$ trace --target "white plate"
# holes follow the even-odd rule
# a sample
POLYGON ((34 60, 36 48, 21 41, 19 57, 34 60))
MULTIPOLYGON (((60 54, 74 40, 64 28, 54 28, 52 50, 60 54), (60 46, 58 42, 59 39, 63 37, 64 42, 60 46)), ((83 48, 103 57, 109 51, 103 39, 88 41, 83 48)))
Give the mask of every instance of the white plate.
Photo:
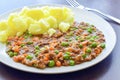
MULTIPOLYGON (((16 69, 28 72, 37 73, 49 74, 64 73, 76 71, 84 69, 92 66, 102 61, 103 60, 110 54, 114 47, 116 43, 116 35, 113 29, 110 24, 100 17, 95 14, 92 13, 85 10, 81 10, 77 8, 73 8, 69 6, 65 6, 71 8, 75 14, 75 20, 79 22, 83 21, 85 22, 89 22, 87 23, 93 24, 100 30, 104 33, 106 42, 106 47, 104 51, 103 49, 103 52, 96 58, 91 61, 83 63, 78 65, 65 67, 56 67, 52 68, 40 69, 35 68, 26 66, 22 64, 14 62, 10 57, 6 54, 5 49, 6 48, 4 44, 0 44, 0 62, 9 66, 16 69)), ((22 9, 16 9, 16 10, 6 13, 0 16, 0 20, 6 19, 10 13, 14 12, 18 12, 22 9)), ((53 4, 55 5, 51 4, 53 5, 40 5, 30 6, 30 8, 34 7, 49 6, 55 6, 62 7, 66 5, 57 5, 53 4)))

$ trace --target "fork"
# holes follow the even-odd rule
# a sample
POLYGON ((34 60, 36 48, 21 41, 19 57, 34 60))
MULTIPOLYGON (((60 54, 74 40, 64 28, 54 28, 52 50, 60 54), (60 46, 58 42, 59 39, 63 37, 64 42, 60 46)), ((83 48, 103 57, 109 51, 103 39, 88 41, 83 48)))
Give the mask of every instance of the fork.
POLYGON ((92 8, 85 7, 77 2, 76 0, 66 0, 72 7, 76 7, 82 9, 84 9, 90 11, 96 12, 104 16, 105 17, 106 17, 111 20, 119 24, 120 24, 120 19, 114 17, 110 15, 104 13, 96 9, 92 9, 92 8))

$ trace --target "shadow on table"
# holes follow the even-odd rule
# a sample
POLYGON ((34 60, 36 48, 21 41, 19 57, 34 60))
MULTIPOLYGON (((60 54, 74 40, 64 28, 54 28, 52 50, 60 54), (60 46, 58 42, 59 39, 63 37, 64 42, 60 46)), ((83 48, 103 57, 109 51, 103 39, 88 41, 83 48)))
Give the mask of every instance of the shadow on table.
POLYGON ((53 80, 68 80, 66 79, 71 80, 93 80, 100 79, 100 77, 101 77, 109 70, 112 63, 112 56, 113 54, 110 55, 110 56, 105 59, 105 60, 94 66, 90 68, 83 70, 75 72, 63 74, 55 74, 51 75, 39 74, 34 74, 20 71, 10 68, 4 65, 0 65, 0 68, 3 68, 1 69, 0 70, 0 74, 1 76, 0 77, 6 78, 6 80, 50 80, 48 79, 53 80))

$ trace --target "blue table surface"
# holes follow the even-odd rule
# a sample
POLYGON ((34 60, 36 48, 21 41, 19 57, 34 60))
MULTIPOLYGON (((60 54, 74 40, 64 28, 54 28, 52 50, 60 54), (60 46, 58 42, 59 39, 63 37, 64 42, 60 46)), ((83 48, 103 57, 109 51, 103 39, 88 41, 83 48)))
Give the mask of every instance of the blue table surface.
MULTIPOLYGON (((114 49, 110 55, 104 60, 96 65, 87 69, 70 73, 62 74, 47 75, 43 74, 36 74, 24 72, 11 68, 1 63, 0 64, 0 80, 50 80, 70 80, 120 80, 120 41, 120 25, 110 21, 110 23, 114 29, 116 33, 117 37, 117 43, 114 49)), ((78 1, 82 4, 89 7, 94 8, 101 10, 101 11, 116 17, 119 18, 120 18, 120 11, 119 9, 120 5, 120 1, 118 0, 76 0, 78 1)), ((2 14, 7 11, 14 10, 12 9, 19 8, 25 6, 37 4, 63 4, 68 5, 68 3, 64 0, 1 0, 0 3, 0 14, 2 14)))

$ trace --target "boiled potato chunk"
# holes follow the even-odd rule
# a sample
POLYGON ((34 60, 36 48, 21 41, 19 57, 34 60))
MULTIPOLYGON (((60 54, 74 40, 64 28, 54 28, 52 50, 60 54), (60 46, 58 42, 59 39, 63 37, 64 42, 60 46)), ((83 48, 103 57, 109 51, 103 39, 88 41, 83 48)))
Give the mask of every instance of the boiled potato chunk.
POLYGON ((29 25, 32 21, 31 19, 21 16, 14 14, 16 15, 11 15, 8 19, 8 24, 10 28, 8 29, 11 30, 13 31, 8 31, 10 32, 8 33, 11 34, 12 34, 14 35, 19 33, 18 37, 19 35, 20 37, 20 32, 22 36, 22 32, 23 33, 27 30, 29 25), (15 33, 11 32, 14 31, 14 32, 15 33))
POLYGON ((51 8, 50 13, 51 16, 55 17, 58 21, 58 22, 62 21, 63 17, 61 16, 63 16, 63 12, 62 8, 57 7, 55 8, 51 8))
POLYGON ((5 32, 7 31, 0 31, 0 42, 6 42, 8 37, 7 33, 5 32))
POLYGON ((26 10, 25 16, 31 17, 32 18, 36 20, 39 20, 44 17, 44 14, 42 10, 37 8, 33 9, 31 9, 27 11, 26 10))
POLYGON ((74 21, 74 15, 70 9, 65 7, 63 9, 64 14, 63 15, 64 20, 63 18, 64 23, 65 22, 70 23, 70 25, 72 25, 74 21))
POLYGON ((74 18, 72 14, 67 14, 71 16, 67 16, 67 18, 63 21, 68 23, 71 25, 72 25, 74 21, 74 18))
POLYGON ((52 36, 55 32, 56 34, 56 30, 52 28, 51 27, 48 31, 49 36, 52 36))
POLYGON ((25 20, 28 27, 31 25, 29 24, 32 24, 36 22, 37 22, 37 21, 29 17, 23 17, 27 20, 25 20))
POLYGON ((14 18, 13 21, 13 25, 15 26, 16 30, 22 32, 26 31, 28 27, 27 24, 27 20, 26 19, 22 17, 17 17, 19 18, 14 18))
POLYGON ((40 9, 43 11, 44 15, 45 19, 46 18, 50 16, 50 8, 47 6, 43 7, 40 9))
POLYGON ((49 23, 44 19, 42 19, 38 21, 41 29, 43 30, 40 32, 44 33, 47 32, 50 27, 49 23))
POLYGON ((17 32, 13 29, 9 27, 8 26, 8 30, 7 28, 6 31, 8 34, 8 36, 15 36, 17 32))
POLYGON ((33 24, 31 24, 28 30, 31 34, 37 35, 38 34, 42 34, 48 31, 49 27, 50 27, 46 20, 42 19, 41 20, 33 24))
POLYGON ((8 18, 8 24, 11 29, 16 30, 16 26, 14 26, 14 24, 13 19, 18 17, 19 16, 15 13, 14 13, 10 14, 10 16, 8 18))
POLYGON ((1 21, 0 24, 0 31, 3 31, 7 29, 8 27, 8 25, 6 21, 1 21))
POLYGON ((24 7, 20 13, 21 16, 25 15, 27 11, 28 12, 30 9, 28 7, 24 7))
POLYGON ((54 16, 50 16, 46 19, 50 26, 52 28, 56 29, 57 27, 57 22, 56 18, 52 17, 54 16))
POLYGON ((29 32, 30 33, 36 35, 41 34, 42 29, 41 29, 39 24, 37 23, 33 24, 31 24, 28 30, 29 32))
POLYGON ((63 19, 63 20, 67 18, 67 16, 68 16, 72 16, 69 14, 69 15, 67 14, 70 13, 71 11, 69 8, 63 7, 63 17, 62 15, 63 19))
POLYGON ((65 32, 70 28, 70 24, 69 23, 61 22, 59 25, 59 29, 63 32, 65 32))

